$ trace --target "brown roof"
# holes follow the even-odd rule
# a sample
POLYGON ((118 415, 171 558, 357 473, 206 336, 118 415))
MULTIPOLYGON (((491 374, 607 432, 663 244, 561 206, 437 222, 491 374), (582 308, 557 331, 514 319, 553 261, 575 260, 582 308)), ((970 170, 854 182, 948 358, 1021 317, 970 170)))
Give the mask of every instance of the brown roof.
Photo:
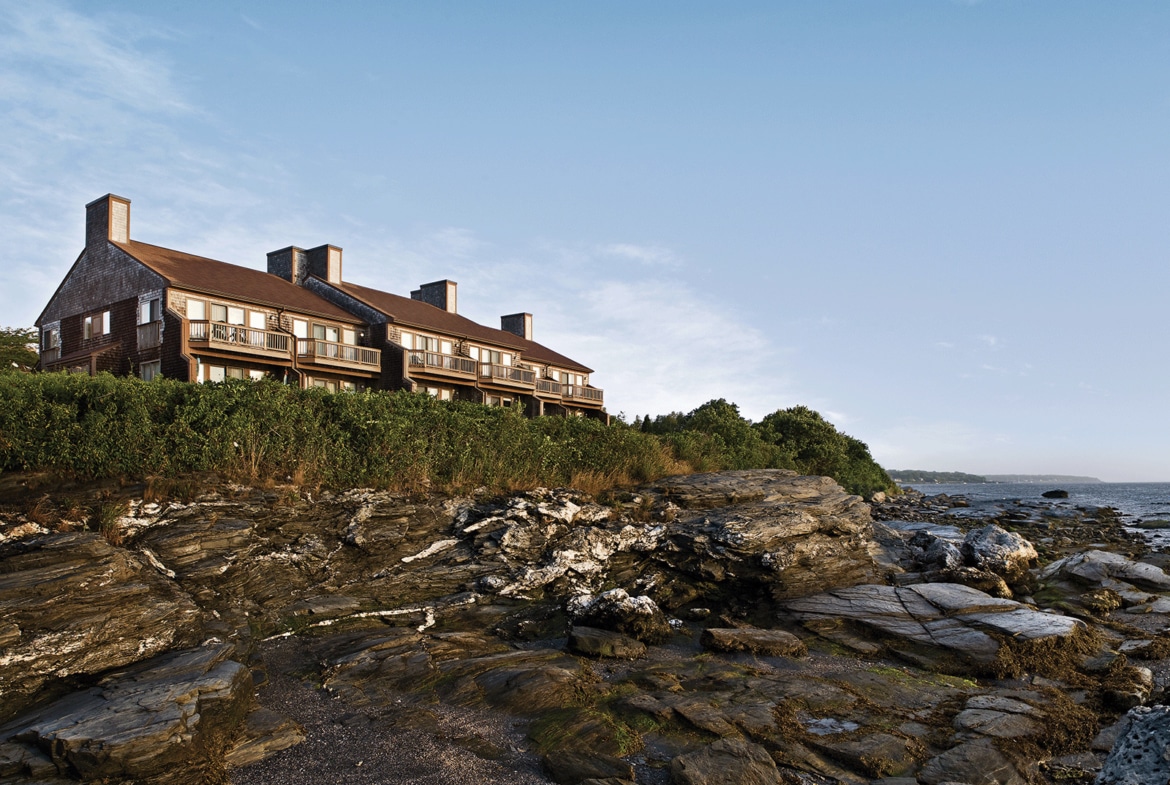
POLYGON ((131 240, 127 243, 112 243, 167 280, 171 285, 185 289, 328 318, 352 324, 361 324, 360 319, 308 290, 270 273, 131 240))
POLYGON ((591 374, 591 369, 540 344, 503 330, 487 327, 457 314, 453 314, 427 303, 351 283, 342 282, 333 286, 384 314, 395 324, 429 329, 448 335, 472 339, 496 345, 511 347, 521 351, 525 360, 529 360, 591 374))

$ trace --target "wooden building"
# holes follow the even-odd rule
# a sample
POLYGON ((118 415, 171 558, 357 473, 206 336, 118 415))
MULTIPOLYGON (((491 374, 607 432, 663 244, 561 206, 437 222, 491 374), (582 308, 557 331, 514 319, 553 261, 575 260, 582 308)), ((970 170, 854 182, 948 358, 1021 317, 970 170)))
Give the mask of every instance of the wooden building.
POLYGON ((457 314, 456 283, 444 280, 422 286, 408 298, 342 281, 342 249, 329 245, 307 250, 290 247, 269 254, 267 273, 145 243, 130 238, 130 201, 108 194, 86 206, 86 246, 36 322, 41 334, 41 369, 95 373, 102 370, 149 379, 162 375, 186 381, 213 382, 231 378, 273 378, 305 387, 318 386, 337 392, 375 388, 423 391, 440 398, 523 406, 530 415, 561 414, 605 418, 603 392, 590 384, 591 369, 532 340, 532 315, 524 313, 501 317, 501 330, 482 325, 457 314))

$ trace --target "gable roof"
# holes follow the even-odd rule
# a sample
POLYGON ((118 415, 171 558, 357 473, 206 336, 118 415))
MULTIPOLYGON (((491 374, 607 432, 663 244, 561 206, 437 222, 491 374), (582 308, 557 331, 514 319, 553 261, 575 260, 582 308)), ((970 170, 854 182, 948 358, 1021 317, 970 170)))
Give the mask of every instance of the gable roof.
POLYGON ((328 284, 384 314, 396 325, 427 329, 446 334, 514 348, 521 351, 524 359, 552 365, 585 373, 592 373, 591 369, 540 344, 509 332, 484 326, 467 318, 427 303, 352 283, 341 282, 328 284))
POLYGON ((172 285, 185 289, 327 318, 351 324, 361 324, 359 318, 306 289, 270 273, 132 240, 126 243, 110 242, 115 246, 163 277, 172 285))

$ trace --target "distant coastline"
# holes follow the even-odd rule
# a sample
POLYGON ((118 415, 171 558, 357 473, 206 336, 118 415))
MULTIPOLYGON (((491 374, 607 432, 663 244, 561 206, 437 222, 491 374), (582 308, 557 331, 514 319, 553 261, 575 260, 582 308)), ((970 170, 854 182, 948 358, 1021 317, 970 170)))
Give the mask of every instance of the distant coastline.
POLYGON ((1047 484, 1059 483, 1068 484, 1096 484, 1104 482, 1096 477, 1050 474, 1016 474, 978 475, 961 472, 941 472, 921 470, 891 470, 887 473, 898 484, 975 484, 992 483, 1047 484))

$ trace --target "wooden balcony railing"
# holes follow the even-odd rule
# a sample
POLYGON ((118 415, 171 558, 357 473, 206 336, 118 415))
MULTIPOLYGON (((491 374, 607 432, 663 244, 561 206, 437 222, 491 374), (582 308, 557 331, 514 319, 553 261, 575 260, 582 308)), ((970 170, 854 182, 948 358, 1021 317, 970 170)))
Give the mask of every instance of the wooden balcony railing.
POLYGON ((282 333, 217 322, 211 322, 204 320, 194 320, 189 322, 189 338, 192 343, 205 343, 210 347, 266 356, 279 355, 288 358, 290 349, 289 335, 282 333))
POLYGON ((381 364, 380 350, 349 344, 313 339, 297 339, 298 358, 319 364, 361 369, 378 370, 381 364))
POLYGON ((565 385, 563 395, 564 399, 599 403, 603 403, 603 390, 589 386, 575 385, 565 385))
POLYGON ((559 396, 562 394, 562 383, 548 379, 539 378, 535 380, 535 389, 537 393, 559 396))
POLYGON ((514 366, 501 365, 490 363, 480 363, 479 372, 480 379, 496 383, 533 388, 536 380, 534 371, 514 366))
POLYGON ((137 325, 137 346, 139 351, 159 346, 161 342, 161 321, 156 321, 137 325))
POLYGON ((455 375, 463 377, 474 377, 476 370, 476 362, 469 358, 430 352, 411 351, 409 355, 409 367, 417 370, 448 375, 455 375))

